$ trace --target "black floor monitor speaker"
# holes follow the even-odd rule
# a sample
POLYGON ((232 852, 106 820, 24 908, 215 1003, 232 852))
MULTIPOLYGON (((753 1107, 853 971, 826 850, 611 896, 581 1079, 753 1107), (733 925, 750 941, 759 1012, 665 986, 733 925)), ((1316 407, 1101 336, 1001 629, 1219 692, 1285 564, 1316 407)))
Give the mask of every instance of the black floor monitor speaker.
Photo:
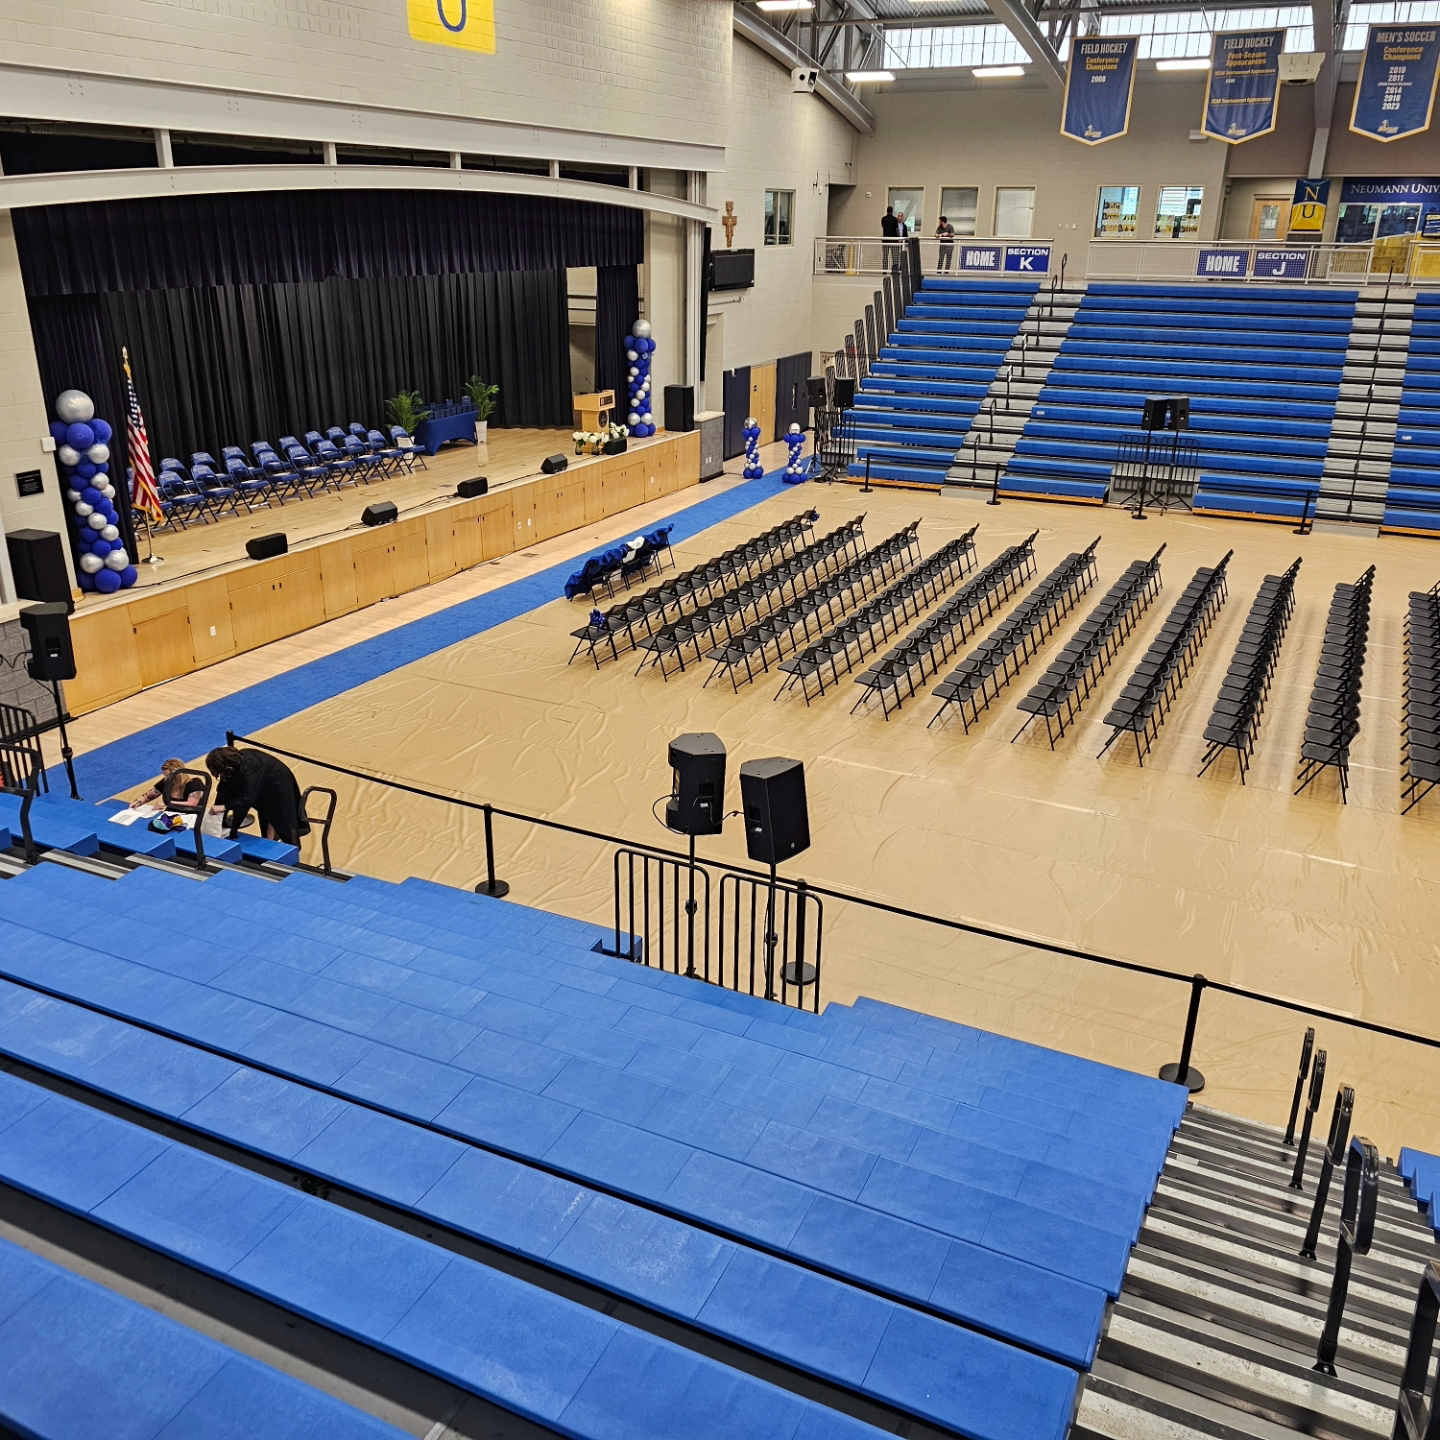
POLYGON ((834 381, 834 408, 841 410, 853 408, 855 396, 855 380, 850 377, 836 377, 834 381))
POLYGON ((72 605, 71 586, 64 539, 59 533, 34 529, 18 529, 5 535, 17 599, 50 603, 61 602, 72 605))
POLYGON ((285 533, 279 532, 256 537, 246 542, 246 552, 252 560, 263 560, 288 553, 288 540, 285 533))
POLYGON ((568 457, 563 454, 557 454, 549 457, 542 462, 541 469, 544 474, 554 474, 565 470, 568 465, 568 457))
POLYGON ((672 794, 665 807, 665 825, 673 831, 692 836, 721 834, 723 821, 726 762, 726 747, 717 735, 710 733, 690 733, 678 737, 669 744, 668 759, 673 772, 672 794))
POLYGON ((694 386, 668 385, 664 387, 664 427, 666 431, 676 433, 693 431, 695 427, 695 397, 694 386))
POLYGON ((396 505, 389 501, 383 501, 367 506, 362 513, 362 523, 367 526, 372 527, 395 522, 398 517, 398 510, 396 505))
POLYGON ((777 864, 807 849, 810 843, 803 763, 797 760, 774 757, 743 763, 739 771, 748 856, 751 860, 765 864, 777 864))
POLYGON ((1189 428, 1190 397, 1181 395, 1145 396, 1142 415, 1142 428, 1146 430, 1170 430, 1177 431, 1189 428))
POLYGON ((67 602, 49 602, 23 608, 19 613, 20 622, 28 637, 31 653, 27 666, 28 673, 35 680, 45 682, 75 679, 76 670, 69 626, 69 608, 67 602))
POLYGON ((488 477, 481 476, 459 482, 456 492, 460 498, 473 498, 487 494, 488 490, 488 477))

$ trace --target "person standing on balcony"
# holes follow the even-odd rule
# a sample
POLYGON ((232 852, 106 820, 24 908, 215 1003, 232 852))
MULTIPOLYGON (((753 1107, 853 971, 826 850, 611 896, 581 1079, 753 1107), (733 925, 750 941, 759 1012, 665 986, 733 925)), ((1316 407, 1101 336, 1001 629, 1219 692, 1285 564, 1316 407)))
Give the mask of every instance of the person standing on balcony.
POLYGON ((899 242, 904 233, 904 228, 901 221, 895 214, 893 206, 888 205, 880 223, 886 258, 886 269, 899 270, 899 242))
POLYGON ((950 271, 954 246, 955 232, 947 217, 942 214, 934 236, 940 243, 938 249, 938 272, 943 274, 950 271))

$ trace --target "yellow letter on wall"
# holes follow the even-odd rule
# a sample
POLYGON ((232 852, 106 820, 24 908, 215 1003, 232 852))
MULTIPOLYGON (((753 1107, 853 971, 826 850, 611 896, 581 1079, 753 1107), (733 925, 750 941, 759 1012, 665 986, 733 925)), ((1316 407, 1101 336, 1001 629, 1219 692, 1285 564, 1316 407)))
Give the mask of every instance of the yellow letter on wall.
POLYGON ((493 0, 408 0, 409 32, 412 38, 429 43, 448 45, 492 55, 496 49, 493 0))

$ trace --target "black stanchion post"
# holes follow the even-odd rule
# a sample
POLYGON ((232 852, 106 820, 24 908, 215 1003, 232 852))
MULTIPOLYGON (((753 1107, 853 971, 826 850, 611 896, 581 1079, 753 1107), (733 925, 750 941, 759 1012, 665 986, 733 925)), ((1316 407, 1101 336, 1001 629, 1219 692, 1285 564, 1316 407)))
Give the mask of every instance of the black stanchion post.
POLYGON ((1293 533, 1300 535, 1306 535, 1310 533, 1310 510, 1313 496, 1307 491, 1304 496, 1302 511, 1301 524, 1293 533))
POLYGON ((509 893, 510 887, 508 882, 496 878, 493 832, 493 807, 487 803, 483 806, 487 875, 487 880, 475 887, 475 893, 487 895, 492 898, 502 898, 509 893))
POLYGON ((1315 1036, 1314 1027, 1309 1027, 1306 1031, 1300 1056, 1298 1073, 1289 1114, 1284 1141, 1286 1145, 1294 1145, 1294 1132, 1305 1084, 1309 1071, 1315 1036))
POLYGON ((1288 1187, 1297 1191, 1303 1190, 1303 1177, 1314 1118, 1322 1098, 1327 1059, 1327 1052, 1323 1049, 1316 1052, 1312 1071, 1310 1088, 1293 1173, 1288 1187))
POLYGON ((861 493, 866 494, 871 493, 870 476, 871 454, 867 451, 865 463, 865 475, 861 493))
POLYGON ((1205 1082, 1203 1074, 1191 1065, 1194 1037, 1203 993, 1207 983, 1203 974, 1196 973, 1193 978, 1186 1023, 1179 1062, 1162 1066, 1158 1074, 1161 1079, 1185 1086, 1190 1093, 1197 1093, 1204 1088, 1205 1082))

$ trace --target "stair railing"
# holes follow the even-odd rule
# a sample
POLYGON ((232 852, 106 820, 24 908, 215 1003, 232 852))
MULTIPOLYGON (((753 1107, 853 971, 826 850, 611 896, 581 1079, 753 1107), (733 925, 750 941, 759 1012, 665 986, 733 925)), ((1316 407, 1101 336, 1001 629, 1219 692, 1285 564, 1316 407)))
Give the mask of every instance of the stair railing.
POLYGON ((1298 1191, 1303 1191, 1303 1177, 1314 1116, 1318 1110, 1323 1093, 1327 1056, 1327 1052, 1323 1049, 1316 1052, 1313 1067, 1309 1092, 1294 1169, 1288 1188, 1298 1191))
POLYGON ((1440 1440, 1440 1416, 1426 1392, 1430 1389, 1429 1374, 1440 1311, 1440 1265, 1430 1261, 1421 1276, 1400 1389, 1392 1440, 1440 1440))
POLYGON ((1337 1091, 1329 1134, 1324 1152, 1309 1224, 1299 1254, 1304 1258, 1314 1260, 1333 1172, 1345 1159, 1354 1104, 1354 1093, 1351 1087, 1341 1086, 1337 1091))
POLYGON ((313 827, 319 825, 320 843, 322 855, 322 871, 326 876, 333 874, 329 840, 338 801, 336 790, 326 787, 310 786, 301 795, 301 809, 304 820, 313 827), (320 815, 310 814, 310 799, 312 795, 328 797, 328 802, 320 815))
MULTIPOLYGON (((195 821, 192 833, 195 850, 195 869, 205 873, 210 873, 204 851, 203 823, 209 811, 213 780, 208 771, 182 767, 173 770, 162 779, 160 788, 162 804, 166 811, 185 810, 194 807, 195 821), (187 792, 186 782, 197 779, 201 784, 199 800, 181 803, 187 792)), ((231 827, 231 838, 233 839, 240 823, 244 823, 245 816, 235 816, 237 824, 231 827)))
POLYGON ((1289 1114, 1284 1142, 1288 1146, 1294 1144, 1294 1133, 1305 1083, 1309 1070, 1314 1046, 1315 1030, 1311 1026, 1306 1031, 1301 1050, 1298 1073, 1289 1114))
POLYGON ((1356 1136, 1351 1140, 1347 1158, 1335 1271, 1326 1319, 1313 1370, 1331 1377, 1336 1376, 1335 1359, 1354 1257, 1368 1254, 1373 1238, 1378 1199, 1379 1153, 1374 1144, 1364 1137, 1356 1136))

